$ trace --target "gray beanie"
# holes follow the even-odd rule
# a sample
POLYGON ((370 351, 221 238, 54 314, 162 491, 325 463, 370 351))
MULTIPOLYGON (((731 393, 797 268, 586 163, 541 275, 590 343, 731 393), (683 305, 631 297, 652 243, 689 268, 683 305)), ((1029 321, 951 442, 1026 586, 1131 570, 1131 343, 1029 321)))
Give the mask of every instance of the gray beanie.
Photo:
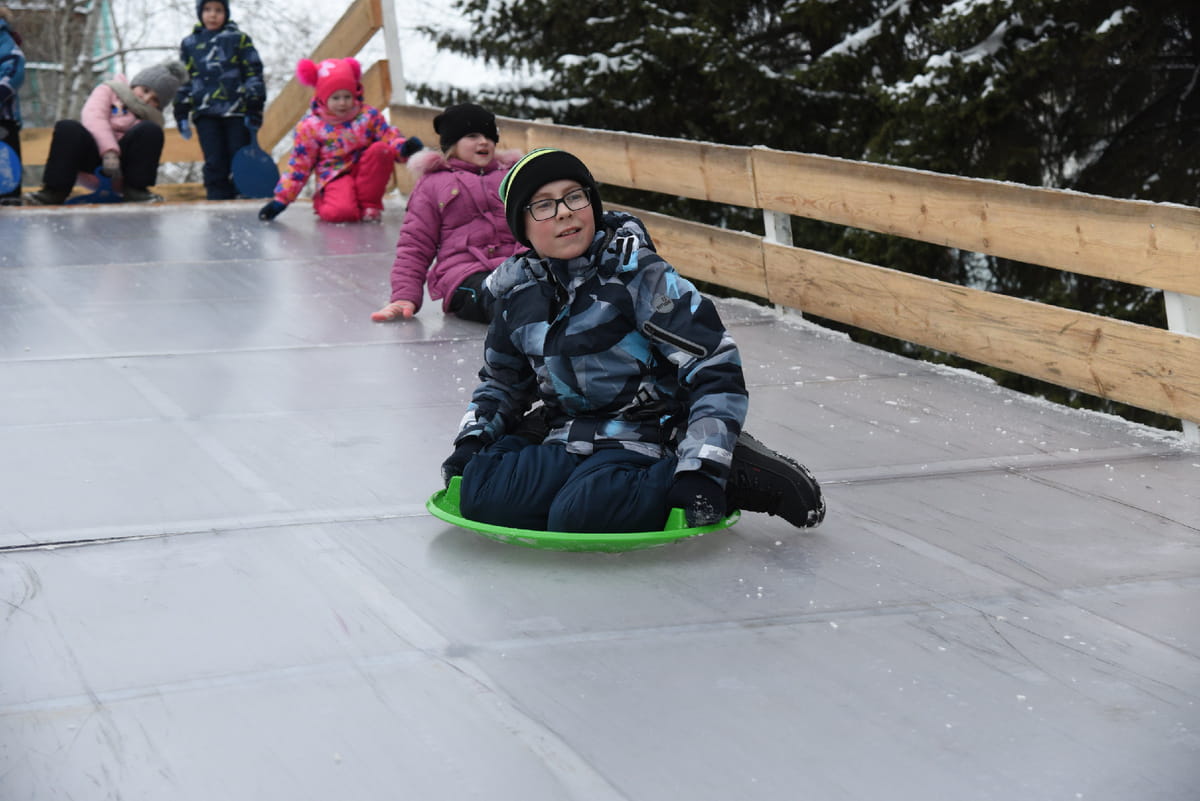
POLYGON ((130 82, 130 86, 141 86, 153 90, 161 108, 166 108, 173 100, 179 88, 188 78, 188 73, 186 68, 182 63, 172 60, 148 67, 135 74, 130 82))

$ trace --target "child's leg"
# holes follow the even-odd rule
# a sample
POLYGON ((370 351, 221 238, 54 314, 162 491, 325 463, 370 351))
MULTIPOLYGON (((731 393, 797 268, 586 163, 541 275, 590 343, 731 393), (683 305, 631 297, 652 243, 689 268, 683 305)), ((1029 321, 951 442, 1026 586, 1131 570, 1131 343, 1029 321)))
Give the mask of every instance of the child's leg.
POLYGON ((198 116, 193 120, 204 156, 203 179, 208 201, 237 198, 236 186, 231 179, 231 170, 234 153, 250 142, 249 130, 245 126, 241 117, 220 117, 198 116))
POLYGON ((43 176, 43 188, 66 196, 74 186, 79 172, 91 173, 101 164, 101 158, 95 140, 82 123, 75 120, 59 120, 55 125, 43 176))
POLYGON ((455 290, 450 300, 449 311, 461 319, 477 322, 489 323, 492 315, 492 305, 489 299, 482 290, 482 284, 489 274, 491 270, 485 270, 468 275, 455 290))
POLYGON ((357 163, 353 172, 357 193, 357 204, 362 209, 382 209, 382 199, 388 182, 392 176, 392 166, 395 160, 395 151, 379 141, 368 147, 357 163))
POLYGON ((546 531, 548 509, 565 480, 581 461, 581 457, 567 453, 563 445, 531 445, 523 437, 509 435, 474 456, 463 471, 461 489, 460 510, 465 518, 502 526, 546 531))
POLYGON ((345 173, 324 185, 314 196, 313 201, 314 210, 322 220, 333 223, 356 222, 361 219, 361 210, 358 205, 354 180, 350 173, 345 173))
POLYGON ((656 458, 621 448, 611 448, 598 451, 584 461, 572 474, 552 502, 547 519, 547 530, 577 532, 627 532, 660 530, 665 523, 668 512, 666 497, 672 482, 677 461, 673 456, 656 458))
POLYGON ((126 188, 144 189, 157 183, 157 171, 164 143, 163 129, 152 122, 142 121, 133 126, 120 140, 121 156, 121 167, 126 188))

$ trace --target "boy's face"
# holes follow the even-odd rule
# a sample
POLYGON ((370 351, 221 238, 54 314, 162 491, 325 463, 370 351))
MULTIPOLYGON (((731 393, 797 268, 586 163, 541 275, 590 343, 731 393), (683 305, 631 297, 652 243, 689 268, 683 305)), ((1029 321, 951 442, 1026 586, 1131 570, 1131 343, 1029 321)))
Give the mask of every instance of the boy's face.
POLYGON ((222 27, 226 20, 226 13, 224 3, 213 1, 204 3, 201 9, 201 21, 204 27, 208 30, 216 30, 222 27))
POLYGON ((144 86, 138 85, 134 85, 132 89, 133 94, 142 102, 161 110, 161 105, 158 99, 156 92, 144 86))
POLYGON ((448 155, 481 168, 485 167, 492 161, 495 151, 495 143, 482 134, 473 133, 462 137, 455 144, 448 155))
MULTIPOLYGON (((553 216, 543 220, 534 220, 528 207, 524 212, 525 233, 534 251, 543 258, 570 259, 582 255, 590 245, 595 234, 595 220, 590 203, 577 210, 572 210, 563 202, 558 202, 553 216)), ((578 182, 568 179, 562 179, 542 185, 530 199, 530 204, 544 199, 559 200, 573 191, 583 188, 578 182)))
POLYGON ((338 119, 347 118, 353 116, 356 104, 356 100, 353 94, 348 90, 342 89, 334 92, 326 99, 326 107, 333 116, 338 119))

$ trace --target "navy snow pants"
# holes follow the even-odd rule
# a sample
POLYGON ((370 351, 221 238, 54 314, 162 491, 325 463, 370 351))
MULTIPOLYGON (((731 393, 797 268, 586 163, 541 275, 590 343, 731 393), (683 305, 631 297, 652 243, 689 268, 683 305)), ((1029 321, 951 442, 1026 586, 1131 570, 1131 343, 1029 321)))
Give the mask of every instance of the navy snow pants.
POLYGON ((194 126, 204 155, 203 179, 207 200, 220 200, 237 198, 238 193, 231 176, 233 158, 237 151, 251 142, 251 134, 242 116, 220 117, 198 115, 193 117, 194 126))
POLYGON ((601 449, 586 457, 568 453, 562 444, 531 445, 523 437, 508 435, 474 456, 464 469, 461 487, 460 512, 468 519, 506 527, 546 531, 581 532, 628 532, 661 530, 669 512, 666 499, 677 461, 674 456, 655 458, 617 447, 601 449))

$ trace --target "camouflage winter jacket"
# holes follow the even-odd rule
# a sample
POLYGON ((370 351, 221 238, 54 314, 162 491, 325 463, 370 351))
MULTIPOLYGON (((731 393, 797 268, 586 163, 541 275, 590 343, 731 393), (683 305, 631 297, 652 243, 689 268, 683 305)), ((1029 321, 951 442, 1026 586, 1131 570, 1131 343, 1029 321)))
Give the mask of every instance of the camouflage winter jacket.
POLYGON ((187 68, 191 80, 181 86, 175 99, 176 119, 191 113, 196 115, 221 117, 241 115, 248 111, 261 111, 265 100, 265 88, 262 63, 250 37, 240 31, 235 23, 231 21, 216 31, 208 31, 201 23, 181 42, 180 59, 187 68))
POLYGON ((479 436, 485 445, 512 431, 536 399, 545 403, 551 428, 545 442, 564 442, 569 451, 587 455, 597 448, 621 447, 659 457, 674 447, 680 461, 676 471, 702 470, 722 483, 727 477, 733 446, 745 420, 748 401, 739 352, 712 303, 657 254, 640 220, 627 214, 610 212, 587 253, 570 261, 538 259, 531 251, 513 257, 494 270, 485 286, 496 298, 495 315, 487 333, 481 378, 454 444, 479 436))

